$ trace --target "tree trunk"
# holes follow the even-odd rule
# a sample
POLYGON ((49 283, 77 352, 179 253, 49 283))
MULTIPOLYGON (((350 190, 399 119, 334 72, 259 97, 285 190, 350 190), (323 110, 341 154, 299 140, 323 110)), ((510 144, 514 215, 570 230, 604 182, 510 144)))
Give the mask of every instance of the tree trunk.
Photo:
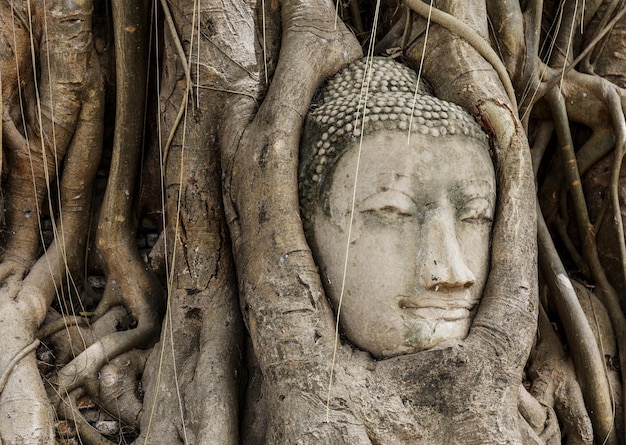
POLYGON ((380 4, 302 0, 208 2, 178 1, 30 2, 0 4, 2 119, 0 162, 0 324, 7 333, 0 345, 0 439, 4 443, 340 444, 481 444, 624 443, 623 370, 626 365, 624 301, 626 250, 620 171, 626 140, 624 113, 624 7, 618 1, 558 2, 388 0, 380 4), (339 326, 303 230, 298 197, 298 160, 303 122, 319 87, 342 68, 374 49, 418 71, 438 97, 469 109, 489 137, 497 184, 497 207, 492 232, 489 277, 468 337, 435 349, 381 359, 353 345, 339 326), (594 292, 570 284, 570 276, 587 283, 594 292))

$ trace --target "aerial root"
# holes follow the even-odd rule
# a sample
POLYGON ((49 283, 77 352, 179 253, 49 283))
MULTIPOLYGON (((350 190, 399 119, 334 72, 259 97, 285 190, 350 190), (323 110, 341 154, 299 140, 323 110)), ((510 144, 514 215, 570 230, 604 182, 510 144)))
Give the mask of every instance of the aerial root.
POLYGON ((56 376, 51 381, 52 385, 56 387, 57 399, 52 401, 55 405, 59 403, 59 397, 67 394, 77 388, 83 386, 90 395, 95 397, 99 394, 98 374, 106 363, 122 354, 145 345, 146 340, 154 333, 154 327, 149 322, 130 330, 112 333, 96 341, 57 372, 56 376))
POLYGON ((39 339, 35 339, 33 342, 25 347, 17 354, 14 357, 9 363, 7 367, 0 378, 0 394, 2 393, 11 374, 14 367, 25 357, 36 349, 40 342, 39 339))
POLYGON ((625 285, 626 283, 626 240, 624 237, 624 230, 619 195, 619 180, 622 163, 625 151, 624 146, 626 142, 626 123, 619 93, 615 88, 608 88, 608 106, 616 136, 615 150, 613 166, 610 183, 610 192, 611 202, 613 209, 613 215, 615 226, 617 230, 622 269, 622 278, 625 285))
MULTIPOLYGON (((556 87, 548 92, 547 99, 554 116, 561 156, 567 187, 571 200, 582 247, 582 255, 589 267, 591 276, 598 287, 600 297, 609 312, 617 338, 626 335, 626 318, 621 308, 618 294, 608 280, 599 258, 594 227, 591 223, 583 190, 571 133, 568 118, 565 99, 562 93, 556 87)), ((605 437, 611 437, 611 444, 616 440, 613 425, 607 425, 600 429, 605 437)), ((626 367, 626 347, 620 341, 618 344, 620 360, 620 366, 626 367)), ((626 375, 622 376, 622 384, 626 383, 626 375)), ((568 335, 576 335, 576 328, 573 333, 569 331, 568 335)), ((594 428, 598 428, 597 424, 592 416, 594 423, 594 428)))
POLYGON ((428 5, 421 0, 405 0, 405 4, 414 11, 423 17, 444 28, 463 39, 470 45, 491 65, 498 75, 509 99, 511 105, 517 114, 517 101, 514 89, 506 69, 499 56, 483 38, 469 26, 455 17, 443 11, 428 5))
POLYGON ((40 339, 44 339, 58 332, 71 326, 78 326, 83 325, 86 321, 84 317, 78 316, 64 316, 60 318, 44 325, 37 331, 35 336, 40 339))
POLYGON ((138 427, 142 404, 137 394, 138 386, 148 355, 146 351, 134 349, 117 357, 103 366, 99 373, 100 391, 99 403, 106 411, 113 413, 126 424, 134 427, 138 427))

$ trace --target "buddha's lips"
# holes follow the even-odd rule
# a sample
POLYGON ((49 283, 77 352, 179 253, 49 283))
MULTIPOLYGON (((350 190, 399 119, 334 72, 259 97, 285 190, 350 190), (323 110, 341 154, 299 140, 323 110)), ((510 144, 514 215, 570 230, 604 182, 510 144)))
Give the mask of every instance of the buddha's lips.
POLYGON ((416 316, 427 319, 441 319, 447 321, 452 321, 466 318, 470 316, 470 311, 476 306, 477 302, 469 298, 467 293, 461 292, 458 297, 450 295, 446 298, 436 298, 424 296, 410 298, 405 296, 398 299, 398 308, 409 311, 416 316))
POLYGON ((463 320, 470 317, 470 311, 464 308, 450 309, 445 309, 429 307, 423 308, 416 308, 406 307, 402 310, 411 314, 411 316, 427 320, 441 320, 449 322, 463 320))

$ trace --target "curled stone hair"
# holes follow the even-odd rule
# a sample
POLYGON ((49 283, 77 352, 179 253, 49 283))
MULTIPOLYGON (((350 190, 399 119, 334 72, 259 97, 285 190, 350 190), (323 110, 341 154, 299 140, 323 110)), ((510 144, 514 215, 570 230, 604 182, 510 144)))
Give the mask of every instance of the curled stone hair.
POLYGON ((303 215, 307 220, 315 200, 321 200, 324 210, 328 211, 324 196, 328 187, 326 179, 331 178, 336 164, 343 153, 364 134, 372 134, 379 131, 400 131, 428 135, 435 138, 455 135, 477 139, 488 147, 485 134, 471 115, 460 106, 434 97, 427 85, 421 82, 416 94, 417 75, 413 70, 389 58, 376 57, 361 59, 346 67, 327 82, 314 102, 307 116, 301 142, 299 183, 301 204, 304 210, 303 215))

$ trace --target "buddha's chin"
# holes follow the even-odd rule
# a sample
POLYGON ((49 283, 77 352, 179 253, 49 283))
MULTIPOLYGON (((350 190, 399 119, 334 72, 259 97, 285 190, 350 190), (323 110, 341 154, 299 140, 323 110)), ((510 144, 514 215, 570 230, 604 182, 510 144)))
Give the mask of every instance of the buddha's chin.
POLYGON ((402 322, 378 337, 372 338, 370 330, 367 336, 350 335, 355 333, 347 332, 348 338, 358 347, 368 352, 375 357, 379 359, 391 358, 396 356, 410 354, 432 349, 444 348, 452 344, 456 344, 467 337, 473 317, 470 311, 465 310, 466 316, 462 317, 445 318, 407 317, 402 317, 402 322))
POLYGON ((450 320, 442 319, 425 319, 415 320, 406 326, 404 350, 406 349, 405 353, 422 351, 437 347, 448 341, 461 340, 467 337, 471 323, 471 316, 467 312, 467 316, 450 320))

